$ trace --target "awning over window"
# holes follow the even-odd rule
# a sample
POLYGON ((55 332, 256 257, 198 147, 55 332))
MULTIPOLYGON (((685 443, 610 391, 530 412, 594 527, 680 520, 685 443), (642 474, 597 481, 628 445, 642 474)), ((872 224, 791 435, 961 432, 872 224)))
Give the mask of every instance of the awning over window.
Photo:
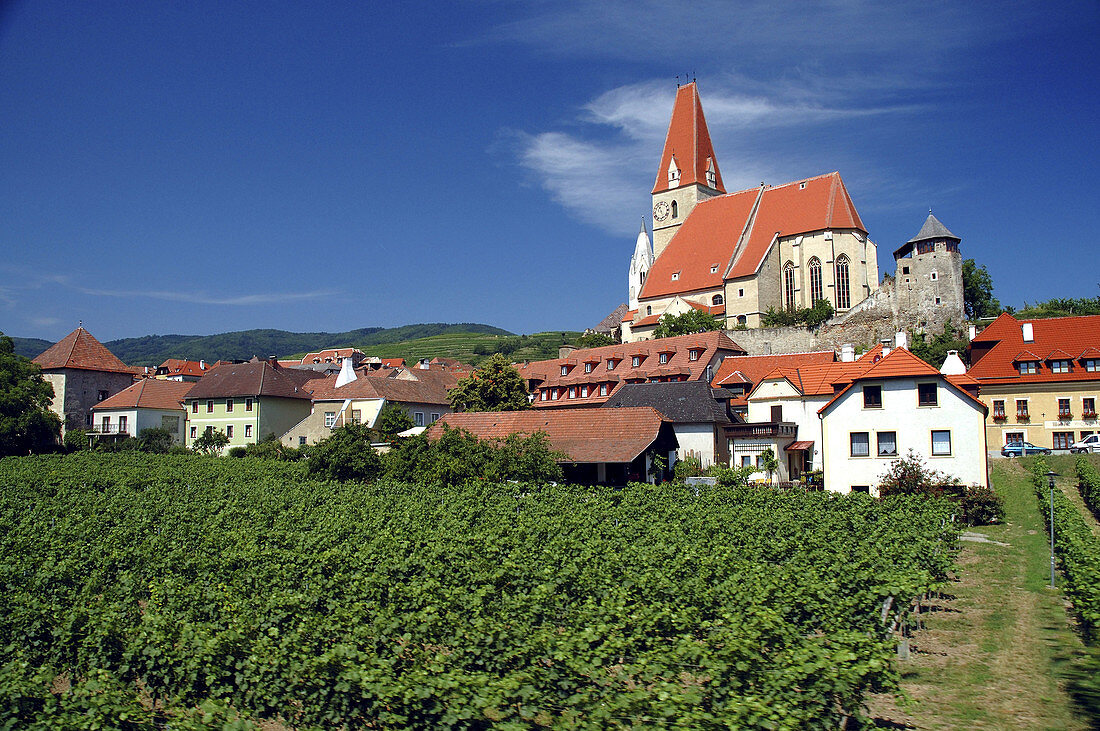
POLYGON ((785 447, 785 451, 812 451, 814 443, 814 441, 795 441, 785 447))

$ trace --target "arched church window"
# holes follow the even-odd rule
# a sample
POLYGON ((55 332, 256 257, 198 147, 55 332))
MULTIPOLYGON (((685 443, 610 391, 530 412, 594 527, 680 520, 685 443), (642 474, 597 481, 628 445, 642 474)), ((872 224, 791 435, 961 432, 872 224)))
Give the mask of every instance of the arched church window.
POLYGON ((809 263, 809 268, 811 295, 811 306, 819 300, 823 298, 821 263, 817 257, 812 257, 809 263))
POLYGON ((678 207, 676 201, 671 201, 671 217, 675 219, 678 217, 678 207))
POLYGON ((793 262, 787 262, 784 267, 784 285, 785 305, 788 310, 794 310, 796 305, 795 280, 795 267, 793 262))
POLYGON ((836 303, 838 309, 849 309, 851 305, 849 274, 849 261, 846 255, 842 255, 835 261, 836 303))
POLYGON ((650 315, 652 315, 652 306, 647 306, 646 311, 647 316, 650 315))
POLYGON ((720 305, 724 304, 724 300, 723 295, 719 294, 715 294, 712 299, 712 305, 720 305))

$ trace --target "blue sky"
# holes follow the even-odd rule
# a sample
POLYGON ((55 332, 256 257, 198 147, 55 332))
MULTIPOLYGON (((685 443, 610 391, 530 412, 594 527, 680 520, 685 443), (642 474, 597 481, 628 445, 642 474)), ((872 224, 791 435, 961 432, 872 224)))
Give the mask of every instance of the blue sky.
POLYGON ((987 266, 1004 303, 1100 294, 1095 235, 1100 229, 1100 70, 1094 46, 1100 25, 1099 3, 821 2, 602 2, 221 3, 60 3, 38 0, 0 5, 0 331, 57 340, 82 321, 100 339, 167 333, 211 333, 262 327, 314 332, 437 321, 478 321, 520 332, 590 327, 626 297, 626 271, 641 217, 646 216, 678 74, 696 76, 722 174, 730 191, 839 170, 879 251, 884 271, 892 270, 891 251, 916 233, 930 208, 961 240, 964 254, 987 266))

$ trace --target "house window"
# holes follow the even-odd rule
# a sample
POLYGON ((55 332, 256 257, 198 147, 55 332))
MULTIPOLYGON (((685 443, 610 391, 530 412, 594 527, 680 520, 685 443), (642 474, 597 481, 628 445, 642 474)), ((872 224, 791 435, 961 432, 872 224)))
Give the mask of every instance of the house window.
POLYGON ((245 404, 246 412, 251 412, 253 409, 253 398, 247 398, 245 404))
POLYGON ((869 456, 869 432, 852 432, 850 435, 850 453, 852 457, 864 457, 869 456))
POLYGON ((357 424, 361 423, 361 410, 357 409, 353 409, 351 413, 351 418, 352 422, 357 424))
POLYGON ((191 405, 192 407, 191 409, 192 413, 198 413, 199 411, 199 402, 197 401, 193 401, 191 405))
POLYGON ((642 359, 640 355, 634 355, 631 362, 633 367, 635 368, 639 367, 642 359))
POLYGON ((713 305, 720 305, 724 304, 724 298, 722 294, 713 295, 712 302, 713 305))
POLYGON ((738 296, 740 297, 744 297, 744 292, 745 292, 743 288, 742 288, 738 290, 738 296))
POLYGON ((226 437, 232 439, 233 435, 234 428, 233 425, 227 425, 226 428, 226 437))
POLYGON ((552 389, 551 390, 551 400, 558 400, 560 396, 560 390, 556 388, 552 389))
POLYGON ((118 429, 119 433, 127 433, 128 417, 124 415, 120 415, 119 420, 118 429))
POLYGON ((1051 371, 1054 373, 1067 373, 1071 372, 1070 361, 1066 360, 1055 360, 1051 362, 1051 371))
POLYGON ((1029 419, 1028 401, 1025 399, 1017 399, 1016 404, 1017 420, 1025 420, 1029 419))
POLYGON ((660 353, 659 356, 659 363, 662 364, 667 364, 668 362, 668 358, 669 354, 667 353, 660 353))
POLYGON ((586 373, 590 373, 592 372, 593 364, 590 362, 586 362, 584 365, 584 372, 586 373))
POLYGON ((836 261, 834 266, 836 287, 837 309, 849 309, 851 306, 851 302, 849 280, 849 260, 843 253, 836 261))
POLYGON ((652 306, 647 306, 646 308, 646 312, 647 316, 650 315, 652 315, 652 306))
POLYGON ((1022 361, 1018 363, 1018 370, 1021 375, 1037 374, 1038 363, 1034 361, 1022 361))
POLYGON ((1067 419, 1071 418, 1070 398, 1058 398, 1058 415, 1060 419, 1067 419))
POLYGON ((992 415, 994 419, 1002 419, 1006 418, 1005 409, 1005 404, 1004 400, 993 400, 993 413, 992 415))
POLYGON ((324 424, 326 428, 333 428, 335 424, 336 418, 336 412, 324 412, 324 424))
POLYGON ((190 438, 194 440, 197 436, 197 427, 195 426, 191 426, 190 429, 190 438))
POLYGON ((110 416, 103 416, 101 422, 101 432, 105 433, 109 433, 110 431, 111 420, 110 416))
POLYGON ((782 414, 782 404, 777 404, 770 407, 770 420, 774 423, 778 423, 783 421, 782 414))
POLYGON ((414 412, 414 426, 420 427, 424 425, 424 412, 414 412))
POLYGON ((570 386, 568 390, 568 398, 573 399, 571 398, 575 398, 576 394, 576 387, 575 387, 570 386))
POLYGON ((931 430, 931 436, 932 456, 951 456, 951 434, 949 430, 931 430))
POLYGON ((560 375, 564 376, 568 374, 569 368, 566 364, 561 366, 561 371, 560 375))
POLYGON ((918 404, 921 406, 938 406, 938 388, 936 383, 923 383, 918 385, 918 404))
POLYGON ((607 396, 609 387, 606 383, 600 384, 600 396, 607 396))
MULTIPOLYGON (((253 428, 251 424, 246 424, 244 434, 245 438, 251 438, 253 434, 253 428)), ((304 437, 301 438, 304 439, 304 437)))
POLYGON ((1024 432, 1010 432, 1005 434, 1005 444, 1007 445, 1020 444, 1024 442, 1024 432))
POLYGON ((795 268, 793 262, 787 262, 784 267, 784 287, 785 305, 788 310, 794 310, 796 305, 795 282, 795 268))
POLYGON ((109 397, 109 392, 106 390, 98 390, 97 395, 97 400, 101 402, 105 400, 109 397))
POLYGON ((877 453, 879 457, 897 456, 897 447, 896 432, 891 431, 887 432, 878 432, 877 437, 877 453))
POLYGON ((937 281, 938 277, 938 273, 934 271, 930 273, 930 277, 931 281, 937 281))
POLYGON ((226 412, 228 413, 233 411, 233 408, 234 404, 233 399, 226 399, 226 412))
POLYGON ((431 413, 431 423, 433 423, 441 418, 441 414, 439 413, 431 413))
POLYGON ((1084 397, 1082 400, 1082 414, 1083 418, 1095 418, 1097 414, 1095 408, 1095 397, 1084 397))
POLYGON ((298 437, 298 444, 301 446, 305 446, 307 443, 307 437, 303 435, 298 437))
POLYGON ((607 359, 606 364, 607 371, 608 370, 613 370, 615 366, 615 360, 613 359, 607 359))
POLYGON ((588 397, 589 395, 589 386, 585 385, 584 385, 582 386, 581 387, 581 394, 580 392, 581 397, 588 397))
POLYGON ((816 257, 812 257, 809 263, 810 284, 811 294, 811 306, 819 300, 823 299, 823 294, 821 264, 820 260, 816 257))
POLYGON ((752 466, 752 457, 749 455, 741 455, 741 467, 748 467, 752 466))
POLYGON ((737 318, 737 324, 740 325, 746 325, 747 323, 747 316, 743 315, 739 315, 737 318))
POLYGON ((214 409, 214 404, 213 400, 208 400, 206 403, 206 412, 208 413, 212 413, 214 409))
POLYGON ((699 358, 699 349, 689 349, 689 361, 697 361, 699 358))
POLYGON ((540 393, 540 400, 545 401, 549 399, 549 391, 546 389, 541 389, 539 393, 540 393))
POLYGON ((863 388, 863 396, 864 408, 882 408, 882 388, 878 385, 865 385, 863 388))
POLYGON ((1053 449, 1069 449, 1074 440, 1074 434, 1071 430, 1070 432, 1053 432, 1053 449))
POLYGON ((1084 359, 1084 365, 1087 372, 1095 372, 1100 369, 1100 360, 1096 359, 1084 359))

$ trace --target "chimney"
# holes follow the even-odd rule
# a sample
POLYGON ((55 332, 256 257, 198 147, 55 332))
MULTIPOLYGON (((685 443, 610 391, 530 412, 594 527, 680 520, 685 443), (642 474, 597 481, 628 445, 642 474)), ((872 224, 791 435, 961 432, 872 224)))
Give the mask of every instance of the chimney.
POLYGON ((882 346, 882 356, 884 357, 890 353, 892 349, 892 343, 891 339, 883 339, 879 342, 882 346))
POLYGON ((430 362, 428 358, 421 358, 418 363, 418 368, 424 370, 428 370, 430 367, 430 362))
POLYGON ((206 365, 204 360, 200 360, 199 364, 200 370, 204 370, 206 369, 206 365))
POLYGON ((841 349, 840 362, 854 362, 855 358, 855 351, 854 344, 850 343, 843 343, 841 349))
POLYGON ((1034 342, 1033 324, 1029 322, 1023 322, 1021 324, 1023 340, 1025 342, 1034 342))
POLYGON ((961 375, 966 373, 966 366, 958 355, 958 351, 954 350, 949 350, 945 359, 940 369, 940 373, 946 375, 961 375))
POLYGON ((907 333, 903 331, 899 331, 895 334, 894 341, 894 346, 897 348, 901 348, 908 349, 907 337, 907 333))
POLYGON ((975 338, 977 333, 976 325, 971 324, 968 329, 968 340, 972 342, 975 338))

